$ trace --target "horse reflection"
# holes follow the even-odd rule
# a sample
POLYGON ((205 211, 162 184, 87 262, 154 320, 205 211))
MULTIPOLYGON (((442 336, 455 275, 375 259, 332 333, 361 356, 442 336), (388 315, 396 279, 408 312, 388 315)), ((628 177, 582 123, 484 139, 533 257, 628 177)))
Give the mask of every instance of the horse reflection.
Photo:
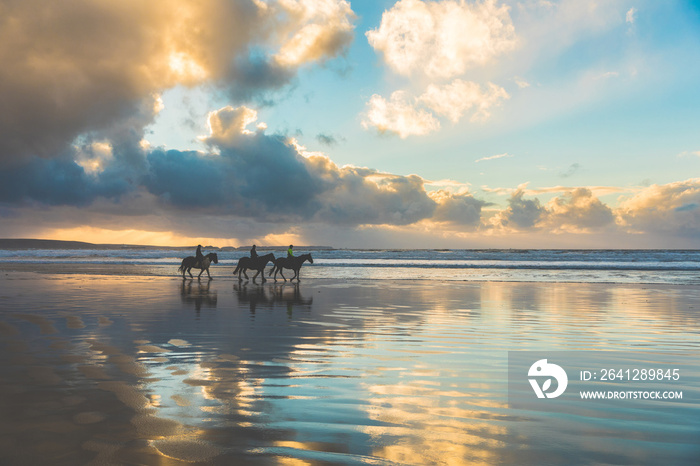
POLYGON ((181 298, 183 303, 193 303, 198 315, 202 308, 217 308, 217 295, 216 290, 210 291, 210 283, 208 280, 206 283, 198 282, 194 285, 192 280, 185 282, 183 280, 181 290, 181 298))
POLYGON ((286 308, 288 315, 291 317, 294 308, 305 308, 310 311, 313 302, 313 298, 304 298, 301 293, 299 283, 289 284, 276 284, 268 286, 258 285, 239 284, 234 283, 233 288, 237 295, 240 304, 248 303, 251 314, 254 315, 258 307, 272 309, 282 307, 286 308))

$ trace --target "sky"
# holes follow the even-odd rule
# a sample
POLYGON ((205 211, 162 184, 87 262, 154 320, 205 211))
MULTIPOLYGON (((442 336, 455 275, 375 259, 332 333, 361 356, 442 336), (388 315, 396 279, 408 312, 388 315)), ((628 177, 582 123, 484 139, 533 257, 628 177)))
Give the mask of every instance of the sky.
POLYGON ((346 1, 342 0, 68 0, 62 1, 0 0, 0 217, 0 237, 74 240, 102 243, 229 246, 318 245, 348 248, 700 248, 700 2, 641 0, 477 0, 346 1))

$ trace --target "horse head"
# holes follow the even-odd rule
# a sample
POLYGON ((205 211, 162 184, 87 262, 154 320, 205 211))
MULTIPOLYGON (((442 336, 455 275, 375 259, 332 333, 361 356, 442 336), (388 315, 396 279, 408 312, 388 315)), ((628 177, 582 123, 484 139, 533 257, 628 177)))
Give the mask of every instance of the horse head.
POLYGON ((218 255, 215 253, 209 253, 207 255, 211 261, 215 264, 218 264, 218 255))
POLYGON ((310 264, 313 264, 313 259, 310 253, 304 255, 304 258, 309 261, 310 264))

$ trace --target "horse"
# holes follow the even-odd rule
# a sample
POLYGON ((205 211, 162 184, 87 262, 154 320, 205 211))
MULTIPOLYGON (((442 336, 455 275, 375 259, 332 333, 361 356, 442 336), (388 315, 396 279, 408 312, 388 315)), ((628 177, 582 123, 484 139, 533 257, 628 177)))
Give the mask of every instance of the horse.
POLYGON ((246 280, 250 280, 246 272, 249 269, 256 270, 257 272, 253 278, 254 282, 258 275, 262 274, 262 281, 265 282, 266 280, 264 276, 264 269, 268 262, 272 261, 274 262, 275 258, 273 252, 266 255, 253 258, 246 256, 239 259, 237 266, 233 273, 234 275, 238 274, 239 281, 242 281, 241 273, 245 274, 246 280))
POLYGON ((209 272, 209 267, 211 263, 218 264, 218 257, 216 253, 209 253, 202 259, 199 265, 197 259, 193 256, 189 256, 183 259, 181 265, 178 269, 178 272, 182 272, 183 279, 185 279, 185 272, 189 273, 190 277, 194 278, 191 273, 191 269, 194 268, 201 269, 197 279, 199 279, 204 271, 206 271, 210 281, 212 278, 209 272))
POLYGON ((304 262, 308 260, 313 265, 313 260, 310 254, 305 254, 298 256, 281 257, 273 261, 274 266, 269 273, 269 277, 274 273, 274 279, 276 280, 277 271, 286 282, 286 279, 282 273, 283 268, 294 270, 295 274, 290 280, 291 282, 295 277, 299 282, 299 272, 304 262))

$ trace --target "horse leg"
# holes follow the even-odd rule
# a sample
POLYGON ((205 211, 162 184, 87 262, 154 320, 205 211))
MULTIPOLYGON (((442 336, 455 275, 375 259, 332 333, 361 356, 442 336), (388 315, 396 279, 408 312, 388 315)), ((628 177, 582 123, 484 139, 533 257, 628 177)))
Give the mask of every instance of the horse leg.
POLYGON ((265 275, 264 272, 264 265, 263 268, 259 270, 259 272, 261 275, 262 279, 262 283, 265 283, 266 281, 265 275))
POLYGON ((283 272, 283 267, 281 267, 278 269, 280 274, 286 283, 287 279, 284 277, 283 272))
POLYGON ((295 275, 294 273, 294 277, 290 280, 293 281, 295 277, 296 278, 298 282, 299 280, 299 273, 300 269, 294 269, 295 275))
MULTIPOLYGON (((187 270, 187 271, 191 278, 193 278, 193 274, 192 276, 191 271, 192 267, 188 267, 187 270)), ((184 272, 183 275, 184 277, 184 272)))
POLYGON ((208 267, 206 270, 208 277, 209 280, 212 280, 213 279, 210 274, 209 271, 208 267))

